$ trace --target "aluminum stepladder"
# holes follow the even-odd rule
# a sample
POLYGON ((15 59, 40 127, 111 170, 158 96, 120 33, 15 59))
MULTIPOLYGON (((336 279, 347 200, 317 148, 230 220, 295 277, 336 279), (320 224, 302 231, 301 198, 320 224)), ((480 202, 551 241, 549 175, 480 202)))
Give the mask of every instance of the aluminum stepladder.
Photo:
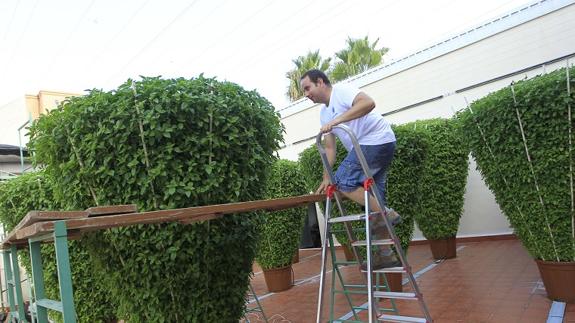
POLYGON ((249 285, 249 290, 247 294, 248 300, 245 305, 244 322, 247 323, 252 323, 248 316, 252 313, 261 313, 261 320, 258 319, 256 322, 261 322, 268 323, 268 320, 264 312, 258 297, 251 283, 249 285), (252 303, 255 301, 256 305, 252 307, 248 305, 252 303))
POLYGON ((332 224, 338 222, 344 223, 348 236, 352 242, 353 251, 358 263, 362 263, 360 247, 365 246, 367 250, 366 271, 368 306, 368 322, 372 323, 376 321, 393 322, 412 322, 431 323, 432 319, 423 298, 401 246, 400 241, 396 234, 389 218, 384 212, 377 215, 382 215, 385 225, 389 232, 390 239, 376 240, 371 240, 369 196, 373 194, 380 210, 385 210, 385 206, 372 176, 355 134, 346 125, 336 125, 333 129, 340 129, 349 135, 364 173, 367 179, 364 183, 365 213, 356 215, 345 215, 341 198, 336 189, 334 176, 324 148, 321 142, 324 133, 319 133, 316 138, 316 144, 320 153, 324 168, 329 175, 330 183, 326 193, 324 228, 324 235, 322 243, 322 259, 316 323, 322 322, 323 299, 325 284, 327 250, 331 239, 329 239, 332 224), (418 317, 383 314, 378 312, 376 304, 376 299, 391 299, 413 300, 418 302, 424 317, 418 317), (414 292, 390 292, 374 291, 373 273, 396 273, 398 272, 405 273, 414 292), (393 246, 397 257, 403 266, 373 270, 372 265, 372 246, 385 245, 393 246), (364 221, 366 241, 355 241, 350 223, 354 221, 364 221), (335 199, 340 213, 340 217, 330 218, 333 197, 335 199))

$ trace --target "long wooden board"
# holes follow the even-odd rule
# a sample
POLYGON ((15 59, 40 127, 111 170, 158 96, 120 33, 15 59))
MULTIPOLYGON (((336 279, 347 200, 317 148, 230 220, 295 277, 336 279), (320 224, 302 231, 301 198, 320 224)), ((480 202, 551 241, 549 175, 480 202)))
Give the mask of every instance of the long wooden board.
MULTIPOLYGON (((75 234, 85 232, 132 225, 174 222, 189 223, 210 220, 229 214, 248 212, 259 210, 266 210, 270 211, 296 207, 306 205, 313 202, 321 201, 325 199, 325 195, 318 194, 300 196, 267 200, 263 200, 214 205, 175 209, 135 213, 130 213, 66 219, 66 228, 75 234)), ((4 241, 3 245, 10 244, 25 244, 29 238, 47 234, 54 230, 54 221, 46 221, 33 223, 25 227, 19 229, 13 237, 4 241)))

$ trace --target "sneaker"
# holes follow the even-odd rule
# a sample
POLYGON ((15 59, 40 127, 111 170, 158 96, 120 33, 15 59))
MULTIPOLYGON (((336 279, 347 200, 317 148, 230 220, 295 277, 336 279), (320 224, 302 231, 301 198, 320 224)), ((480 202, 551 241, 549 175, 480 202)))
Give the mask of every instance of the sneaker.
POLYGON ((392 225, 394 226, 400 223, 401 223, 401 217, 398 212, 397 213, 394 209, 385 207, 385 212, 388 217, 390 220, 392 225))
MULTIPOLYGON (((372 265, 372 270, 374 270, 393 267, 401 267, 402 265, 400 261, 393 255, 388 256, 384 256, 377 253, 371 258, 373 258, 372 265)), ((367 271, 367 263, 365 262, 359 267, 363 271, 367 271)))
MULTIPOLYGON (((382 215, 377 212, 375 217, 370 223, 372 238, 377 240, 380 239, 389 239, 389 234, 382 215)), ((388 216, 390 220, 392 225, 395 226, 401 222, 401 216, 397 212, 392 209, 386 208, 386 216, 388 216)))

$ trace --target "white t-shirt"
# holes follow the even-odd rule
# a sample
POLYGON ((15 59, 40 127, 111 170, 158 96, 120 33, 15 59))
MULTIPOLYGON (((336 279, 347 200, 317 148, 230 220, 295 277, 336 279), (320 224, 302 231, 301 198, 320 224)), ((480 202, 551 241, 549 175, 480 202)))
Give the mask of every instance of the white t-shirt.
MULTIPOLYGON (((342 123, 350 128, 356 136, 360 145, 378 145, 397 141, 389 123, 379 114, 372 110, 371 112, 359 118, 342 123)), ((341 84, 332 85, 332 90, 328 106, 322 105, 320 113, 321 126, 332 120, 339 115, 350 109, 355 98, 361 91, 357 88, 351 86, 347 84, 341 84)), ((345 131, 338 129, 333 129, 333 133, 337 136, 349 152, 353 147, 351 140, 345 131)))

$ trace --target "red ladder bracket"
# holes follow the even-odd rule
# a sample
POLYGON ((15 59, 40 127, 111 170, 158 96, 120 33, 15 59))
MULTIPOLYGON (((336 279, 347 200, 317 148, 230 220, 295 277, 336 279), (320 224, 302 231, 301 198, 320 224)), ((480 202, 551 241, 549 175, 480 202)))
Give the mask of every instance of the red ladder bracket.
POLYGON ((332 184, 331 184, 329 185, 328 185, 326 190, 326 194, 329 198, 333 198, 333 196, 335 192, 337 189, 336 185, 332 184))
POLYGON ((363 182, 364 191, 365 190, 369 190, 371 186, 372 186, 374 182, 373 178, 369 178, 367 179, 363 182))

